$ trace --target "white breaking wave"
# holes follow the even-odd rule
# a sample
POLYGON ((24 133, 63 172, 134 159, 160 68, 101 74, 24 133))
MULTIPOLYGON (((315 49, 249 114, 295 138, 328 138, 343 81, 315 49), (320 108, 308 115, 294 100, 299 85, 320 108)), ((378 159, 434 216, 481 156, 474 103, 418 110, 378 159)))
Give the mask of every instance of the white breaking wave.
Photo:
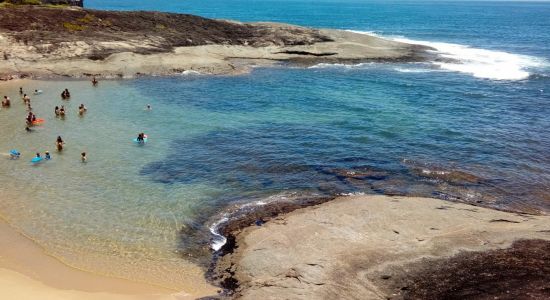
POLYGON ((194 70, 186 70, 182 72, 181 75, 201 75, 203 74, 199 72, 194 70))
POLYGON ((436 53, 443 58, 445 58, 445 61, 435 61, 431 63, 442 69, 450 71, 459 72, 471 75, 478 78, 497 80, 522 80, 528 78, 532 69, 546 67, 549 65, 547 61, 541 58, 525 55, 514 54, 500 51, 475 48, 465 45, 449 43, 411 40, 401 36, 384 36, 372 31, 349 31, 352 32, 370 35, 406 43, 422 45, 434 48, 436 53))
POLYGON ((213 236, 212 240, 211 247, 214 251, 218 251, 226 244, 227 240, 226 238, 217 231, 219 226, 230 220, 225 216, 210 226, 209 229, 211 233, 213 236))
POLYGON ((361 68, 370 65, 375 64, 373 63, 365 63, 353 64, 349 64, 333 63, 335 64, 327 63, 319 63, 308 68, 311 69, 317 69, 336 68, 343 68, 350 69, 361 68))
POLYGON ((431 69, 425 69, 417 68, 419 69, 407 68, 402 68, 396 67, 398 68, 394 68, 394 70, 403 73, 423 73, 432 72, 435 70, 431 69))

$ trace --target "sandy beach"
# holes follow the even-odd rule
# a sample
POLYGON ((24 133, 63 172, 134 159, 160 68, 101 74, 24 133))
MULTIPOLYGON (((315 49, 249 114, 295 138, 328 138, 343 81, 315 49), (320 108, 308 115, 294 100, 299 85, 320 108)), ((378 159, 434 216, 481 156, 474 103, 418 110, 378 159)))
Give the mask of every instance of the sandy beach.
POLYGON ((86 272, 68 266, 49 255, 40 247, 0 219, 0 287, 0 298, 5 299, 100 299, 119 300, 142 299, 165 300, 181 300, 194 299, 214 294, 218 290, 214 287, 190 294, 182 291, 176 291, 131 281, 86 272))
MULTIPOLYGON (((462 204, 426 198, 375 196, 353 196, 340 198, 323 204, 298 210, 272 219, 262 226, 253 226, 234 232, 236 239, 235 247, 220 260, 217 271, 221 281, 233 286, 237 299, 388 299, 417 298, 413 283, 420 278, 438 270, 447 264, 461 266, 456 262, 448 263, 447 259, 459 256, 458 262, 474 257, 473 252, 509 248, 514 241, 526 239, 550 240, 550 218, 546 216, 535 216, 509 213, 462 204)), ((521 262, 518 270, 513 262, 507 264, 506 270, 493 270, 500 263, 489 255, 476 263, 484 268, 480 271, 472 267, 468 270, 454 269, 449 274, 469 273, 469 277, 476 278, 478 271, 501 278, 503 287, 492 288, 481 279, 475 284, 481 293, 498 295, 506 292, 506 285, 531 267, 543 270, 549 266, 540 255, 540 249, 548 249, 549 242, 542 242, 542 248, 528 247, 523 256, 533 258, 521 262), (508 279, 507 270, 512 273, 508 279)), ((467 286, 460 286, 465 277, 458 276, 442 287, 427 282, 429 294, 420 296, 437 299, 449 292, 448 296, 458 296, 467 286), (440 287, 449 291, 439 291, 440 287)), ((538 282, 538 286, 522 289, 518 283, 508 287, 516 296, 529 291, 539 296, 547 295, 543 288, 547 284, 549 274, 542 271, 525 283, 538 282)), ((520 258, 512 253, 512 261, 520 258)))

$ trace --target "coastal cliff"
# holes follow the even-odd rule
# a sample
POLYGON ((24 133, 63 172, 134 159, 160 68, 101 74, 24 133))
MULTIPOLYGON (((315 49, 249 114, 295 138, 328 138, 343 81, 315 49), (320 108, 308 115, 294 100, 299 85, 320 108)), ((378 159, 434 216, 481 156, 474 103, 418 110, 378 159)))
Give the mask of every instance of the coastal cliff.
POLYGON ((425 59, 426 47, 396 42, 366 35, 343 31, 314 29, 275 23, 243 23, 221 20, 213 20, 191 15, 154 12, 123 12, 91 10, 74 7, 57 8, 38 6, 8 6, 0 8, 0 77, 46 77, 59 76, 80 77, 93 75, 107 77, 132 77, 138 75, 165 75, 193 71, 210 74, 225 74, 246 72, 251 65, 269 65, 279 62, 290 62, 308 65, 322 62, 331 63, 374 61, 419 61, 425 59))

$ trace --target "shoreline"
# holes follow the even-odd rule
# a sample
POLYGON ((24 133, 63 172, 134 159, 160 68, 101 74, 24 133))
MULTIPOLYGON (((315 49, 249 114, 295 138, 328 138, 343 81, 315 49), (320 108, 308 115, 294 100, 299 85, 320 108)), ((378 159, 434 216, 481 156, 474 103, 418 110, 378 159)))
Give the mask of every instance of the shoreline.
MULTIPOLYGON (((537 257, 527 246, 513 243, 523 239, 536 240, 528 242, 543 248, 550 246, 549 237, 548 217, 506 212, 470 205, 428 198, 377 196, 369 195, 339 197, 333 200, 293 209, 286 213, 267 213, 268 217, 260 217, 261 223, 239 221, 229 230, 228 241, 217 258, 210 272, 210 278, 223 286, 227 294, 246 299, 257 299, 276 294, 295 299, 306 299, 313 297, 324 297, 334 285, 352 290, 357 289, 362 296, 369 295, 368 299, 389 298, 401 299, 405 292, 415 294, 406 288, 399 293, 400 283, 414 284, 414 279, 401 274, 410 274, 408 267, 439 277, 438 269, 428 268, 431 263, 443 261, 439 266, 445 266, 446 260, 468 261, 468 251, 473 251, 489 261, 494 258, 498 266, 498 259, 505 260, 515 251, 525 252, 527 257, 537 257), (357 277, 353 266, 357 264, 370 267, 360 271, 371 275, 366 281, 350 279, 357 277), (347 261, 353 261, 361 257, 370 262, 354 262, 347 266, 347 261), (336 277, 326 278, 335 271, 336 277), (372 219, 374 224, 369 224, 368 219, 372 219), (341 268, 352 268, 349 272, 341 268), (400 279, 387 280, 392 277, 400 279)), ((344 298, 355 299, 360 295, 353 292, 344 298)), ((505 279, 513 281, 515 274, 507 274, 505 279)))
POLYGON ((16 295, 23 299, 30 298, 53 299, 98 299, 96 298, 117 300, 144 299, 167 300, 180 300, 193 299, 214 295, 217 288, 190 293, 168 289, 163 287, 148 284, 89 272, 67 265, 56 258, 47 254, 42 247, 10 225, 2 218, 0 218, 0 234, 2 238, 0 244, 0 282, 4 287, 0 292, 0 298, 10 298, 16 295))

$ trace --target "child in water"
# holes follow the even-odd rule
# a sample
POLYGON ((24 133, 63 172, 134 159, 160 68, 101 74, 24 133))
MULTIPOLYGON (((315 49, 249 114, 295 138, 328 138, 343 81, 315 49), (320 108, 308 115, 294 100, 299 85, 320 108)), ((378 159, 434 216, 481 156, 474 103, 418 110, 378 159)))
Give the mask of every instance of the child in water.
POLYGON ((87 159, 86 152, 82 152, 81 155, 81 160, 83 163, 87 162, 87 159))
POLYGON ((46 151, 45 154, 45 158, 46 160, 50 160, 51 158, 49 151, 46 151))

